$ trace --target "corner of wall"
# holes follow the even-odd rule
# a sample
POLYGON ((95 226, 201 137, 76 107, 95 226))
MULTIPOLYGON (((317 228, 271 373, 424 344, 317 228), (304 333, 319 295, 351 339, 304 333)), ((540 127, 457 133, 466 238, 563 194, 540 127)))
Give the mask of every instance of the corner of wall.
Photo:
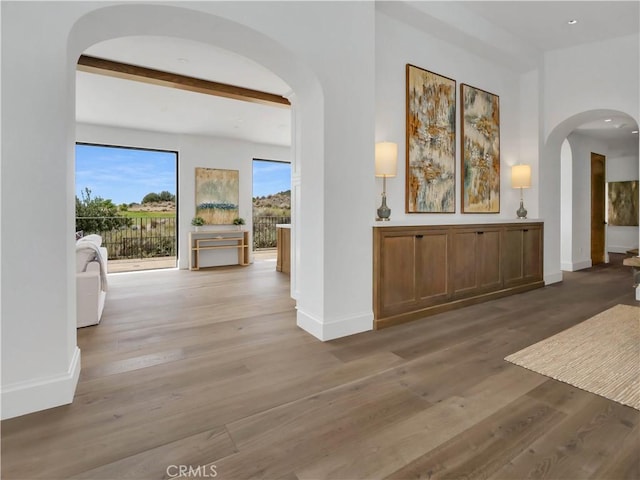
POLYGON ((544 275, 544 279, 545 285, 548 285, 561 282, 563 281, 563 276, 562 271, 559 272, 551 274, 546 274, 544 275))
POLYGON ((373 329, 373 312, 367 312, 357 315, 327 322, 302 311, 298 307, 297 312, 297 325, 301 328, 322 341, 327 341, 371 330, 373 329))
POLYGON ((68 369, 66 373, 24 382, 3 386, 1 394, 1 419, 3 420, 55 407, 72 403, 79 377, 81 364, 81 350, 76 346, 68 369))

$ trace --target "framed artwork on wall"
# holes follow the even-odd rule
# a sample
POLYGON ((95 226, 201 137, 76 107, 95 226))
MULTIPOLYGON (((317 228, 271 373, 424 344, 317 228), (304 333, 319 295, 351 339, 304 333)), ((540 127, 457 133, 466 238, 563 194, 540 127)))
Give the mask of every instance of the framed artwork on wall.
POLYGON ((638 226, 640 207, 639 181, 624 181, 622 182, 608 182, 608 224, 611 226, 638 226))
POLYGON ((239 195, 239 171, 196 167, 195 172, 195 186, 196 216, 204 219, 205 225, 214 225, 233 224, 234 219, 238 217, 239 195))
POLYGON ((456 81, 412 65, 407 64, 406 69, 406 187, 405 200, 407 213, 455 213, 455 151, 456 81))
POLYGON ((500 109, 498 96, 485 91, 465 84, 461 84, 461 153, 462 175, 462 213, 500 213, 500 109))

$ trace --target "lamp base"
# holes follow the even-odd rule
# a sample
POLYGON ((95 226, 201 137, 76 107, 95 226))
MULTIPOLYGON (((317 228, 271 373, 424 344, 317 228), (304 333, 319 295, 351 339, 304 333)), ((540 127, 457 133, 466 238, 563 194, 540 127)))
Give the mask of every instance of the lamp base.
POLYGON ((516 213, 517 213, 517 218, 520 219, 527 219, 527 210, 524 208, 522 199, 521 198, 520 205, 520 206, 516 213))
POLYGON ((384 193, 382 196, 382 202, 381 206, 377 209, 377 216, 378 214, 377 220, 380 221, 389 221, 390 217, 391 209, 387 207, 386 200, 386 196, 384 193))

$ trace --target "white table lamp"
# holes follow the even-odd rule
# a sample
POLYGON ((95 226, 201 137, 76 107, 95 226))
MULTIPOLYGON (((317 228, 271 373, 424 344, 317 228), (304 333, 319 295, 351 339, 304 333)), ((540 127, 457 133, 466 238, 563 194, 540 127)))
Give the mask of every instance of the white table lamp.
POLYGON ((527 211, 523 205, 523 193, 522 189, 531 187, 531 167, 528 165, 514 165, 512 168, 512 188, 520 188, 520 206, 516 213, 518 219, 527 219, 527 211))
POLYGON ((397 174, 397 157, 398 147, 396 143, 388 142, 380 142, 375 144, 375 176, 383 178, 382 204, 377 210, 378 215, 377 220, 389 221, 391 210, 387 207, 386 200, 386 177, 395 177, 397 174))

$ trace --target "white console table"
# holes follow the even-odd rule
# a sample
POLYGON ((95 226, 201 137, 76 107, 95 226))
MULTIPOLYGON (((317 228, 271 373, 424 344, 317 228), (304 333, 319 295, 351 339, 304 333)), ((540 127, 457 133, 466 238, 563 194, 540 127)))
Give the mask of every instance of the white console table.
POLYGON ((238 253, 238 265, 244 266, 249 265, 249 232, 246 230, 208 230, 203 231, 193 231, 189 232, 189 269, 192 270, 214 266, 215 265, 200 265, 200 252, 209 250, 232 249, 236 249, 238 253))

